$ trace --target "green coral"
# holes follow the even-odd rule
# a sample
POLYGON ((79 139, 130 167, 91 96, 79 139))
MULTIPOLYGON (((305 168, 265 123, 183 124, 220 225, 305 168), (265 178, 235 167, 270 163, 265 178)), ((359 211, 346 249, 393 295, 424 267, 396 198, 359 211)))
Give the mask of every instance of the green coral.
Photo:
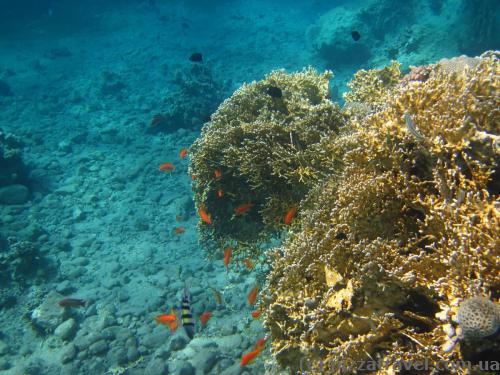
MULTIPOLYGON (((355 366, 357 361, 381 358, 386 365, 379 373, 394 373, 397 362, 403 360, 469 360, 471 351, 463 341, 453 350, 444 350, 442 346, 446 341, 445 326, 457 324, 454 319, 459 301, 472 296, 497 294, 500 281, 498 270, 500 221, 498 184, 500 119, 500 64, 496 54, 484 54, 476 66, 451 72, 436 69, 425 82, 406 82, 392 87, 388 96, 385 86, 363 91, 354 88, 349 99, 372 105, 379 110, 370 116, 352 116, 349 125, 329 141, 330 158, 342 157, 342 167, 315 185, 301 205, 302 215, 296 229, 282 245, 268 254, 273 263, 265 292, 266 325, 273 339, 273 352, 281 366, 297 370, 304 359, 317 372, 335 373, 335 369, 327 366, 333 363, 355 366)), ((490 339, 482 348, 490 353, 500 353, 499 341, 490 339)), ((357 75, 369 83, 368 74, 357 75)))
POLYGON ((222 246, 235 245, 234 256, 260 252, 259 245, 283 228, 283 217, 291 206, 297 205, 311 187, 320 179, 330 174, 336 168, 336 162, 325 150, 325 141, 335 136, 346 121, 338 106, 329 100, 329 81, 331 73, 318 74, 311 68, 298 73, 288 74, 282 71, 275 71, 262 80, 244 85, 222 104, 202 130, 202 136, 191 146, 191 157, 190 172, 193 177, 194 198, 198 208, 202 208, 211 215, 211 224, 200 222, 201 239, 207 246, 209 255, 219 252, 222 246), (234 214, 239 205, 247 203, 252 205, 248 212, 241 215, 234 214))

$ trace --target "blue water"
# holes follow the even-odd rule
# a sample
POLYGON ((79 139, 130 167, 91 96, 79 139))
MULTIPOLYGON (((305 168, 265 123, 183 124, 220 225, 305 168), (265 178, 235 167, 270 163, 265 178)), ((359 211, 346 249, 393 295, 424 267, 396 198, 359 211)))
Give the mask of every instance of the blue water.
POLYGON ((0 0, 0 374, 200 374, 279 373, 267 347, 252 365, 240 368, 240 360, 266 333, 260 320, 252 318, 246 296, 257 281, 253 271, 233 268, 227 274, 222 259, 207 260, 197 237, 198 216, 195 212, 187 169, 190 158, 180 159, 179 152, 198 137, 201 128, 222 101, 244 83, 260 79, 273 70, 297 71, 309 65, 321 71, 331 69, 335 75, 331 82, 332 100, 341 102, 348 81, 357 70, 382 67, 397 59, 405 69, 464 54, 472 56, 500 47, 500 2, 491 0, 349 1, 123 0, 96 1, 59 0, 0 0), (172 332, 167 325, 156 325, 155 317, 180 307, 186 280, 197 329, 191 341, 181 327, 172 332), (69 297, 86 300, 84 307, 61 308, 57 302, 69 297), (159 164, 172 161, 176 168, 170 175, 158 171, 159 164), (214 313, 203 329, 197 318, 204 312, 214 313), (202 53, 202 63, 188 60, 193 53, 202 53), (160 113, 160 125, 152 131, 151 122, 160 113), (222 294, 224 303, 218 303, 211 288, 222 294), (185 233, 174 233, 181 226, 185 233), (360 33, 356 41, 352 31, 360 33))

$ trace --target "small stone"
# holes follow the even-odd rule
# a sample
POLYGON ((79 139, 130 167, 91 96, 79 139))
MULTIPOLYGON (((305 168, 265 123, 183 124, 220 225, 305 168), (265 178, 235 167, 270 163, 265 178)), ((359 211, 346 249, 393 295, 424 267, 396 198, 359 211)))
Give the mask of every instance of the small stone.
POLYGON ((127 353, 124 348, 118 347, 120 348, 114 348, 108 353, 107 358, 109 362, 115 365, 122 365, 126 363, 127 363, 128 359, 127 357, 127 353))
POLYGON ((192 362, 195 368, 201 370, 204 374, 208 374, 216 364, 218 360, 217 356, 214 352, 206 351, 198 351, 192 359, 192 362))
POLYGON ((75 345, 71 343, 62 349, 61 353, 60 360, 62 364, 65 364, 71 361, 75 358, 77 351, 75 345))
POLYGON ((136 347, 129 347, 127 350, 127 358, 129 362, 132 362, 138 359, 140 354, 139 353, 136 347))
POLYGON ((75 287, 67 280, 63 280, 63 281, 59 283, 56 287, 56 291, 64 295, 67 295, 75 291, 75 287))
POLYGON ((145 375, 162 375, 166 373, 165 368, 165 361, 159 358, 156 358, 151 361, 147 366, 145 370, 145 375))
POLYGON ((103 340, 100 340, 94 343, 95 344, 90 345, 89 349, 89 353, 93 355, 97 355, 102 354, 108 351, 109 348, 107 343, 103 340))
POLYGON ((172 338, 172 339, 169 347, 170 351, 176 351, 181 350, 185 348, 188 342, 187 338, 183 335, 177 335, 172 338))
POLYGON ((7 359, 5 358, 0 358, 0 370, 6 370, 10 368, 11 366, 7 359))
POLYGON ((7 204, 9 205, 22 204, 27 202, 29 197, 29 191, 27 187, 23 185, 19 184, 13 184, 15 185, 10 185, 0 188, 0 204, 7 204))
POLYGON ((195 375, 196 373, 195 369, 190 362, 185 362, 182 366, 179 372, 179 375, 195 375))
POLYGON ((0 356, 2 356, 8 354, 10 350, 7 344, 2 340, 0 340, 0 356))
POLYGON ((34 324, 48 332, 53 332, 57 326, 58 326, 63 322, 65 314, 65 309, 61 308, 58 304, 59 301, 63 299, 62 295, 52 290, 46 297, 44 301, 41 305, 34 309, 31 315, 31 319, 34 324))
POLYGON ((77 326, 76 321, 72 318, 70 318, 62 323, 58 326, 56 328, 54 332, 55 335, 59 337, 63 340, 68 340, 73 337, 76 332, 77 326))

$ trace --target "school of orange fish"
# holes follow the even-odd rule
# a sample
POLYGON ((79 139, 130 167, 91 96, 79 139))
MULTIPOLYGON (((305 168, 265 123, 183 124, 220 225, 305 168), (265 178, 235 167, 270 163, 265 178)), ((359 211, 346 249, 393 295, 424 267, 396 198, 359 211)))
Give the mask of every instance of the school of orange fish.
MULTIPOLYGON (((155 321, 159 324, 165 325, 169 327, 171 332, 175 332, 180 322, 177 311, 172 307, 169 314, 162 314, 155 317, 155 321)), ((257 342, 253 350, 243 355, 239 366, 243 367, 252 363, 265 348, 267 338, 261 338, 257 342)), ((194 325, 190 308, 189 296, 186 285, 183 299, 182 314, 182 323, 185 329, 189 326, 193 327, 194 325)), ((59 301, 59 305, 64 308, 85 306, 85 301, 80 299, 69 298, 59 301)), ((212 225, 212 218, 211 214, 207 212, 203 204, 198 207, 198 213, 203 224, 208 225, 212 225)), ((234 216, 240 216, 245 214, 253 208, 253 202, 246 202, 238 205, 234 210, 234 216)), ((297 211, 296 207, 290 207, 283 217, 283 223, 288 226, 295 217, 297 211)), ((231 247, 227 246, 224 251, 223 263, 228 274, 232 252, 231 247)), ((254 306, 259 290, 259 286, 255 285, 248 295, 248 302, 250 306, 254 306)), ((172 173, 175 169, 175 165, 170 162, 166 162, 159 165, 159 171, 167 173, 172 173)), ((213 313, 208 311, 202 313, 199 317, 202 329, 206 326, 213 313)), ((221 293, 213 287, 209 286, 213 293, 216 301, 219 306, 223 302, 221 293)), ((172 229, 172 235, 181 235, 185 233, 185 229, 182 225, 172 229)), ((251 259, 247 258, 242 262, 250 271, 255 267, 251 259)), ((159 114, 153 118, 151 125, 156 127, 163 119, 159 114)), ((216 180, 220 180, 223 174, 219 168, 214 171, 214 176, 216 180)), ((251 311, 251 316, 256 320, 262 315, 260 310, 251 311)), ((188 154, 188 149, 184 148, 179 153, 179 158, 184 159, 188 154)), ((217 190, 217 198, 222 199, 224 195, 223 189, 217 190)), ((176 221, 183 221, 186 219, 181 215, 176 215, 176 221)), ((191 176, 192 180, 196 180, 196 176, 191 176)))

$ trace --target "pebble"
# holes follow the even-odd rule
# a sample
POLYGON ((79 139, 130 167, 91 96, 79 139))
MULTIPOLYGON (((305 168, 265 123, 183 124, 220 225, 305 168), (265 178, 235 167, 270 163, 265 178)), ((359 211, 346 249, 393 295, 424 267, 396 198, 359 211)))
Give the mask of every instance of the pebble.
POLYGON ((75 358, 77 351, 77 350, 74 344, 70 343, 70 344, 64 347, 61 352, 60 358, 61 364, 65 364, 71 361, 75 358))
POLYGON ((115 365, 122 365, 128 362, 127 352, 124 348, 120 347, 116 347, 112 349, 111 349, 107 356, 108 361, 112 364, 115 365))
POLYGON ((76 332, 77 328, 77 324, 73 318, 70 318, 62 323, 54 329, 54 334, 59 337, 63 340, 68 340, 73 337, 76 332))
POLYGON ((98 355, 108 351, 109 349, 109 347, 105 340, 100 340, 90 345, 89 349, 89 353, 93 355, 98 355))
POLYGON ((178 373, 178 375, 195 375, 196 373, 195 369, 190 362, 185 362, 182 366, 178 373))
POLYGON ((62 295, 52 290, 46 297, 43 303, 33 310, 31 315, 31 319, 35 325, 49 332, 53 332, 57 326, 59 326, 63 321, 66 314, 66 309, 61 308, 58 303, 63 297, 62 295))
POLYGON ((132 362, 138 359, 140 354, 139 353, 136 347, 129 347, 127 350, 127 351, 126 355, 129 362, 132 362))
POLYGON ((157 358, 151 361, 147 366, 145 370, 145 375, 162 375, 166 373, 168 373, 168 371, 166 371, 165 361, 163 359, 157 358))
POLYGON ((8 345, 2 340, 0 340, 0 356, 2 356, 8 354, 10 350, 9 349, 8 345))
POLYGON ((177 335, 173 337, 170 343, 169 349, 172 351, 176 351, 181 350, 185 348, 188 342, 187 338, 185 336, 181 335, 177 335))
POLYGON ((216 364, 218 360, 217 355, 213 352, 202 350, 204 351, 198 351, 195 355, 191 360, 195 368, 201 370, 204 374, 208 374, 216 364))
POLYGON ((21 204, 26 203, 29 197, 29 191, 27 187, 23 185, 19 184, 13 184, 0 188, 0 204, 21 204))

